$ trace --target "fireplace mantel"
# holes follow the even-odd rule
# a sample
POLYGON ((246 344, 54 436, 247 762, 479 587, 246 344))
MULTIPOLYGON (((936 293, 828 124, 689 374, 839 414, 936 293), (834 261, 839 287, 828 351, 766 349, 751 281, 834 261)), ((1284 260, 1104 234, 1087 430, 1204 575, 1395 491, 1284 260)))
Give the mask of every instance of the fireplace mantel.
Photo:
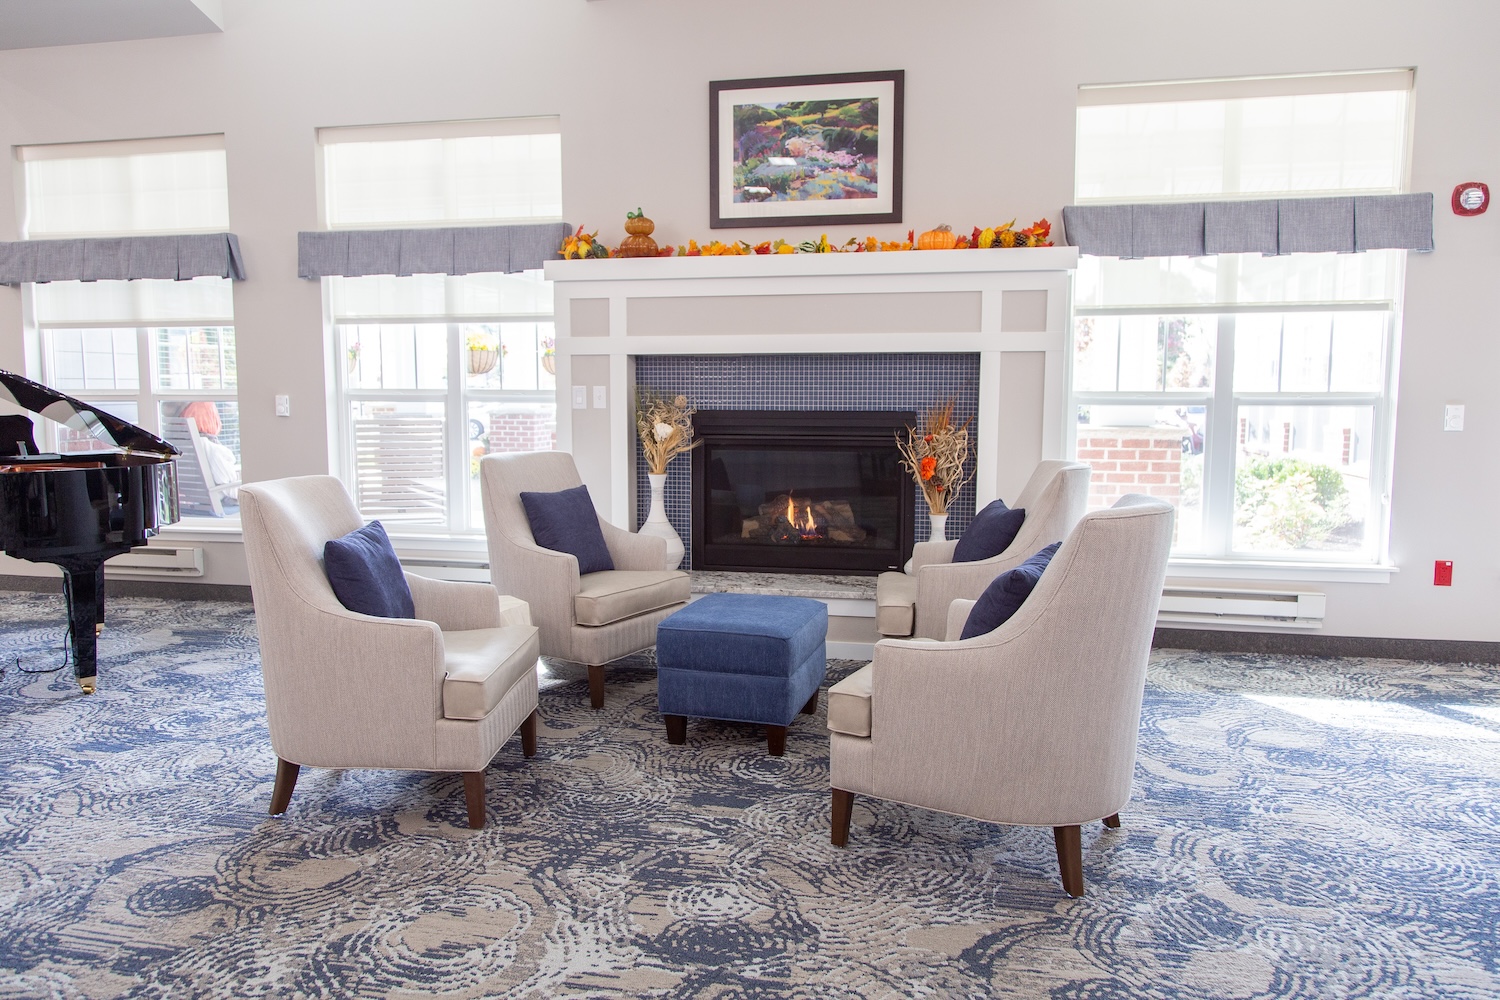
POLYGON ((603 515, 620 526, 634 528, 633 358, 642 355, 743 355, 973 353, 981 357, 976 492, 979 504, 1018 492, 1037 460, 1062 456, 1067 428, 1065 366, 1071 273, 1077 266, 1077 250, 1070 247, 997 250, 688 257, 547 262, 544 273, 554 284, 557 339, 558 447, 571 452, 603 515))

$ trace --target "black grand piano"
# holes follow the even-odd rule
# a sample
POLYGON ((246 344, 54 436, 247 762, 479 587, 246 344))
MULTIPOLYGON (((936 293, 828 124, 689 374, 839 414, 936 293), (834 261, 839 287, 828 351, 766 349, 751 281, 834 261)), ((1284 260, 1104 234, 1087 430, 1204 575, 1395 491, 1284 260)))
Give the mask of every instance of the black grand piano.
POLYGON ((88 434, 110 449, 70 454, 38 454, 31 419, 21 415, 0 415, 0 549, 13 557, 54 564, 62 568, 75 674, 82 691, 93 694, 96 684, 96 636, 104 621, 104 561, 143 544, 162 526, 179 520, 175 460, 179 449, 141 428, 48 387, 0 369, 0 399, 88 434))

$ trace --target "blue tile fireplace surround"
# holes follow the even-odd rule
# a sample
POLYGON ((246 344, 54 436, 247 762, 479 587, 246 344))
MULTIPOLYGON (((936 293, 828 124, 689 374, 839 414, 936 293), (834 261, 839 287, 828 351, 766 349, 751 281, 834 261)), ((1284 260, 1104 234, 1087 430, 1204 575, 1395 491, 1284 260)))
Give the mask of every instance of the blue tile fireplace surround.
MULTIPOLYGON (((979 354, 791 354, 781 355, 643 355, 635 357, 635 385, 665 395, 685 395, 695 408, 719 410, 865 411, 922 411, 951 396, 955 401, 955 416, 962 423, 978 414, 979 354)), ((666 514, 687 547, 683 568, 691 568, 691 478, 689 457, 683 455, 670 464, 665 490, 666 514)), ((974 487, 966 485, 949 509, 948 537, 957 537, 975 516, 974 487)), ((636 451, 637 526, 645 520, 650 493, 645 461, 638 445, 636 451)), ((929 537, 926 501, 916 495, 915 539, 921 542, 929 537)), ((971 457, 982 445, 971 423, 971 457)))

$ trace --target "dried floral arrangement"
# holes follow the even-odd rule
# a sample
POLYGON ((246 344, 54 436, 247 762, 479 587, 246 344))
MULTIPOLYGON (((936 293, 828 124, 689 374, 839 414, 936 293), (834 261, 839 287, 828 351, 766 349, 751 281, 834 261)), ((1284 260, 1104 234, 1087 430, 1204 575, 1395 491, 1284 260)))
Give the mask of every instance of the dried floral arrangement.
POLYGON ((969 451, 969 420, 958 426, 954 421, 955 402, 951 398, 933 406, 920 417, 918 428, 907 427, 904 441, 898 433, 897 446, 901 453, 903 466, 908 470, 923 493, 932 515, 945 515, 954 496, 972 477, 972 472, 965 469, 969 451))
POLYGON ((675 457, 701 444, 701 440, 694 440, 691 418, 695 410, 690 406, 686 397, 681 395, 670 398, 660 396, 645 388, 639 388, 637 394, 635 413, 638 436, 651 474, 665 474, 669 462, 675 457))
MULTIPOLYGON (((1002 249, 1052 246, 1050 223, 1045 218, 1024 229, 1015 229, 1015 219, 1001 226, 974 227, 970 236, 957 236, 945 225, 918 235, 914 229, 908 232, 904 241, 884 241, 872 236, 862 239, 852 237, 840 246, 830 243, 826 234, 817 239, 794 244, 781 239, 751 245, 747 241, 725 242, 714 240, 702 245, 691 239, 684 245, 661 245, 655 253, 657 257, 759 255, 809 253, 889 252, 936 249, 1002 249)), ((585 233, 581 225, 576 232, 565 239, 559 252, 563 259, 612 258, 622 256, 617 248, 610 248, 598 238, 598 233, 585 233)))

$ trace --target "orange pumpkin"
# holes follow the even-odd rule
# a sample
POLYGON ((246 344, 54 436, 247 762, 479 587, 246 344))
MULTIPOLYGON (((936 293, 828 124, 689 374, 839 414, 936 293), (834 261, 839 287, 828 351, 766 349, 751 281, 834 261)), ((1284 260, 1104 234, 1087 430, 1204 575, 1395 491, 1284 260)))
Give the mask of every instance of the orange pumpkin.
POLYGON ((618 248, 619 255, 626 258, 637 257, 657 256, 659 251, 656 243, 650 236, 654 229, 654 223, 643 215, 642 210, 638 208, 634 213, 628 213, 625 228, 628 234, 618 248))
POLYGON ((931 230, 921 233, 917 242, 917 250, 944 250, 956 248, 957 237, 952 231, 950 225, 940 225, 931 230))

